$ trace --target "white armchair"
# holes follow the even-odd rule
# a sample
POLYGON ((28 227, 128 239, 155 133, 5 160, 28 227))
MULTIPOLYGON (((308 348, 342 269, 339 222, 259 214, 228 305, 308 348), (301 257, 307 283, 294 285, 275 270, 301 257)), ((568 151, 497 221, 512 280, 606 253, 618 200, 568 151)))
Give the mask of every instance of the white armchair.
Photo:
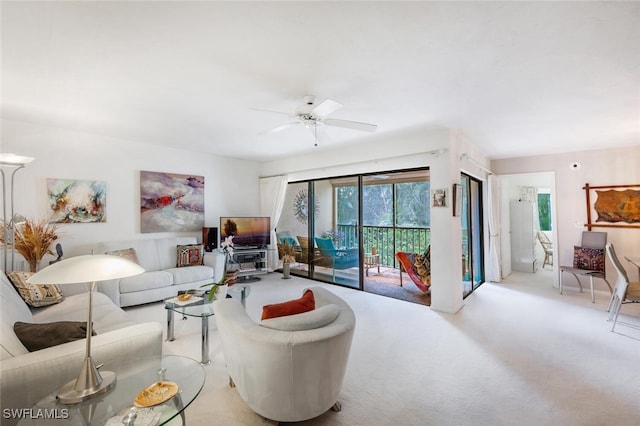
POLYGON ((347 303, 331 292, 319 286, 311 288, 314 294, 316 309, 310 312, 265 320, 257 324, 248 316, 240 302, 234 299, 222 299, 214 302, 214 310, 231 385, 235 385, 240 395, 253 411, 270 420, 289 422, 304 421, 318 416, 330 409, 340 410, 338 399, 346 369, 355 325, 355 315, 347 303))

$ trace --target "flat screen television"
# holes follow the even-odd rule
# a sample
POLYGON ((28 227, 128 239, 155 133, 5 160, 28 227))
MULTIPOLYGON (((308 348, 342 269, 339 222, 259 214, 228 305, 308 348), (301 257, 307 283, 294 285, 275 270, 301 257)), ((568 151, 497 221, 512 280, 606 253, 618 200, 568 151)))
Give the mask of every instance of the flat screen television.
POLYGON ((233 241, 235 249, 250 248, 264 248, 270 244, 270 217, 220 217, 220 241, 222 242, 227 236, 234 235, 233 241))

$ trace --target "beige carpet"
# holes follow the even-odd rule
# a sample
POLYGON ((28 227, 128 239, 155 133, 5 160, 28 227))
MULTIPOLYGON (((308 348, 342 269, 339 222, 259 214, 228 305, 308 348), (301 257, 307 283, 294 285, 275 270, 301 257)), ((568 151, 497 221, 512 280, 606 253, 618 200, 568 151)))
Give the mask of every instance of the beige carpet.
MULTIPOLYGON (((338 413, 330 412, 301 424, 354 426, 421 425, 637 425, 640 418, 640 331, 623 325, 613 334, 606 319, 607 293, 597 294, 596 304, 590 303, 590 295, 569 289, 561 296, 551 283, 551 275, 543 271, 536 274, 513 274, 502 284, 487 283, 465 300, 465 307, 456 315, 438 313, 425 306, 340 287, 324 285, 345 299, 356 311, 357 323, 348 369, 340 399, 343 409, 338 413)), ((229 388, 214 318, 210 330, 212 364, 206 367, 206 384, 200 396, 187 410, 188 425, 259 425, 271 423, 251 411, 239 397, 235 389, 229 388)), ((255 320, 263 304, 300 296, 303 288, 317 283, 301 279, 282 280, 277 272, 253 285, 246 307, 255 320)), ((177 322, 174 342, 164 342, 165 354, 178 354, 200 359, 200 321, 192 318, 177 322)), ((161 303, 126 309, 135 319, 165 321, 165 313, 161 303)), ((625 322, 640 324, 640 305, 623 307, 625 322)))

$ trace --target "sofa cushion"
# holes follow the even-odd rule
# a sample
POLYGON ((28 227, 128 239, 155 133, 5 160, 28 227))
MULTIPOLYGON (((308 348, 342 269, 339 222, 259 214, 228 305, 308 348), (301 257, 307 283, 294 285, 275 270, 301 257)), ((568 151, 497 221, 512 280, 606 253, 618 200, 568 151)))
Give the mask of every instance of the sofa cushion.
POLYGON ((173 285, 176 285, 204 280, 209 280, 213 283, 213 268, 208 266, 200 265, 201 266, 181 267, 171 268, 164 271, 173 275, 173 285))
POLYGON ((131 261, 137 264, 140 264, 136 252, 134 248, 127 248, 129 249, 125 249, 109 251, 105 252, 106 255, 111 255, 121 257, 131 261))
POLYGON ((328 304, 307 312, 262 320, 259 324, 264 327, 285 331, 296 331, 309 330, 323 327, 333 322, 338 316, 340 312, 340 308, 334 304, 328 304))
POLYGON ((121 279, 119 284, 121 293, 133 292, 165 287, 173 285, 173 275, 165 271, 148 271, 141 274, 123 278, 121 279))
POLYGON ((156 245, 155 240, 151 239, 140 239, 136 240, 114 241, 101 242, 97 245, 97 253, 103 253, 110 252, 132 248, 135 250, 138 260, 138 264, 148 271, 155 271, 160 270, 158 251, 156 245))
MULTIPOLYGON (((88 305, 89 292, 66 297, 62 303, 38 309, 34 314, 31 322, 36 323, 47 323, 59 321, 87 321, 89 303, 88 305)), ((94 291, 92 297, 92 317, 93 327, 96 333, 100 335, 110 331, 136 324, 131 321, 126 312, 121 309, 114 304, 109 297, 102 293, 94 291)))
POLYGON ((40 307, 58 303, 63 300, 63 293, 57 285, 51 284, 36 285, 27 283, 27 281, 34 273, 32 272, 15 271, 11 272, 8 272, 7 275, 25 302, 33 307, 40 307))
POLYGON ((24 346, 18 339, 13 330, 13 324, 18 321, 29 322, 33 322, 32 314, 29 308, 13 286, 9 281, 4 272, 0 271, 0 303, 1 307, 0 312, 0 360, 4 360, 9 358, 28 353, 27 349, 24 346))
MULTIPOLYGON (((59 321, 50 323, 32 323, 16 322, 14 325, 14 332, 23 345, 31 352, 69 342, 81 339, 86 338, 87 328, 87 322, 73 321, 59 321)), ((94 331, 91 335, 95 335, 94 331)))
POLYGON ((204 246, 201 244, 191 244, 187 245, 177 245, 177 262, 176 266, 181 267, 201 265, 203 264, 204 246))
POLYGON ((266 305, 263 308, 261 320, 278 317, 303 313, 315 309, 315 300, 313 292, 311 290, 307 289, 300 298, 281 303, 266 305))

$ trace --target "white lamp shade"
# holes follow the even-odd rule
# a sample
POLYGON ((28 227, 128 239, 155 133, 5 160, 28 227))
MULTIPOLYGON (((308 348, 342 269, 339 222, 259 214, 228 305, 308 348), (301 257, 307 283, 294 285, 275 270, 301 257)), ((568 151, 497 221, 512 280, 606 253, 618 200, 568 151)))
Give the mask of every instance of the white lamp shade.
POLYGON ((94 255, 85 255, 69 258, 53 264, 41 270, 29 278, 27 282, 31 284, 71 284, 78 283, 95 282, 126 277, 139 274, 145 271, 140 265, 126 259, 116 256, 100 254, 94 255))
POLYGON ((11 153, 0 153, 0 164, 4 165, 13 166, 23 166, 29 163, 35 159, 32 157, 18 155, 11 153))

